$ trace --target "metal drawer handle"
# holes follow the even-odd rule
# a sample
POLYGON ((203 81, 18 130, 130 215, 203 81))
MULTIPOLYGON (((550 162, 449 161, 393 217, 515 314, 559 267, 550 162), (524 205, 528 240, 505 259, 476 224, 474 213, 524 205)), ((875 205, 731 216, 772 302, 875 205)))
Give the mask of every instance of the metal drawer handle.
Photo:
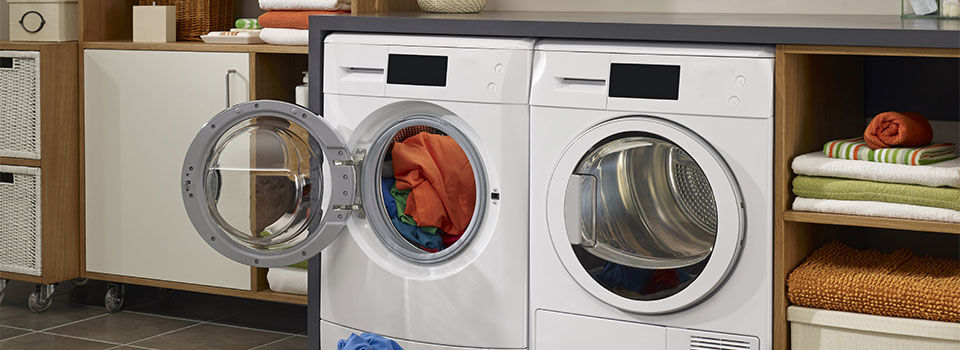
POLYGON ((43 15, 36 11, 31 10, 24 13, 20 18, 19 23, 24 30, 29 33, 36 33, 43 29, 46 23, 43 15), (27 28, 24 22, 25 19, 30 13, 38 15, 40 19, 40 24, 35 30, 31 30, 27 28))
POLYGON ((226 98, 225 102, 226 108, 230 108, 231 106, 230 89, 230 78, 231 74, 235 74, 238 72, 234 69, 230 69, 226 72, 225 76, 226 92, 226 98))

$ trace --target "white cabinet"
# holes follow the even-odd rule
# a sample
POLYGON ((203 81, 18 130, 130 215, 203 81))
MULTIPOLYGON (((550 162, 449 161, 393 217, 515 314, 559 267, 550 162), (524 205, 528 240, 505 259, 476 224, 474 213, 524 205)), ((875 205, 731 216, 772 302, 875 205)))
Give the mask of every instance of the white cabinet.
POLYGON ((228 92, 233 104, 249 99, 249 53, 235 53, 101 50, 84 50, 84 73, 86 224, 86 270, 90 272, 248 290, 251 286, 251 268, 226 259, 201 240, 186 215, 179 190, 180 171, 187 148, 198 130, 214 115, 224 109, 228 92))

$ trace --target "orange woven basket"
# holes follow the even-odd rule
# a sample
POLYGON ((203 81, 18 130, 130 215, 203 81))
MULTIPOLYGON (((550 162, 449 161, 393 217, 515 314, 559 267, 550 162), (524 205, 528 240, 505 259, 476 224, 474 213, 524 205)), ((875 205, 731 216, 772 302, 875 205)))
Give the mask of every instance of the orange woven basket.
POLYGON ((149 5, 153 4, 165 6, 176 6, 176 34, 177 40, 200 41, 200 36, 213 31, 220 31, 229 30, 234 24, 233 12, 234 8, 233 0, 140 0, 139 5, 149 5))

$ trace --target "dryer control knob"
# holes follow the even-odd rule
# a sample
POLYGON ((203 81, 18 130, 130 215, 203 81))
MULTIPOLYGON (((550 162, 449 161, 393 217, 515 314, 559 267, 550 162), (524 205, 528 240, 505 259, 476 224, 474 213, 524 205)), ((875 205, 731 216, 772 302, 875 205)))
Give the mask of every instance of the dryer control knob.
POLYGON ((740 105, 740 101, 738 97, 736 96, 732 96, 731 98, 730 96, 729 102, 732 107, 737 107, 740 105))
POLYGON ((504 65, 499 63, 495 65, 495 72, 498 73, 503 73, 504 69, 504 65))
POLYGON ((737 86, 741 87, 745 86, 746 82, 746 80, 744 76, 742 75, 740 75, 736 77, 736 82, 737 86))
POLYGON ((496 92, 497 90, 497 85, 494 83, 490 83, 489 85, 488 83, 487 90, 490 92, 496 92))

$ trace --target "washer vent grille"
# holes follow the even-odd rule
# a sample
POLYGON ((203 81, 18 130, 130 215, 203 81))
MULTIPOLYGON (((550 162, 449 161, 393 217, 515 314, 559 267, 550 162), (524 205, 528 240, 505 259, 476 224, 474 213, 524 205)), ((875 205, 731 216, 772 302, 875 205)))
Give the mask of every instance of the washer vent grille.
POLYGON ((748 350, 752 349, 751 344, 746 341, 736 340, 727 338, 699 336, 690 336, 690 350, 748 350))

